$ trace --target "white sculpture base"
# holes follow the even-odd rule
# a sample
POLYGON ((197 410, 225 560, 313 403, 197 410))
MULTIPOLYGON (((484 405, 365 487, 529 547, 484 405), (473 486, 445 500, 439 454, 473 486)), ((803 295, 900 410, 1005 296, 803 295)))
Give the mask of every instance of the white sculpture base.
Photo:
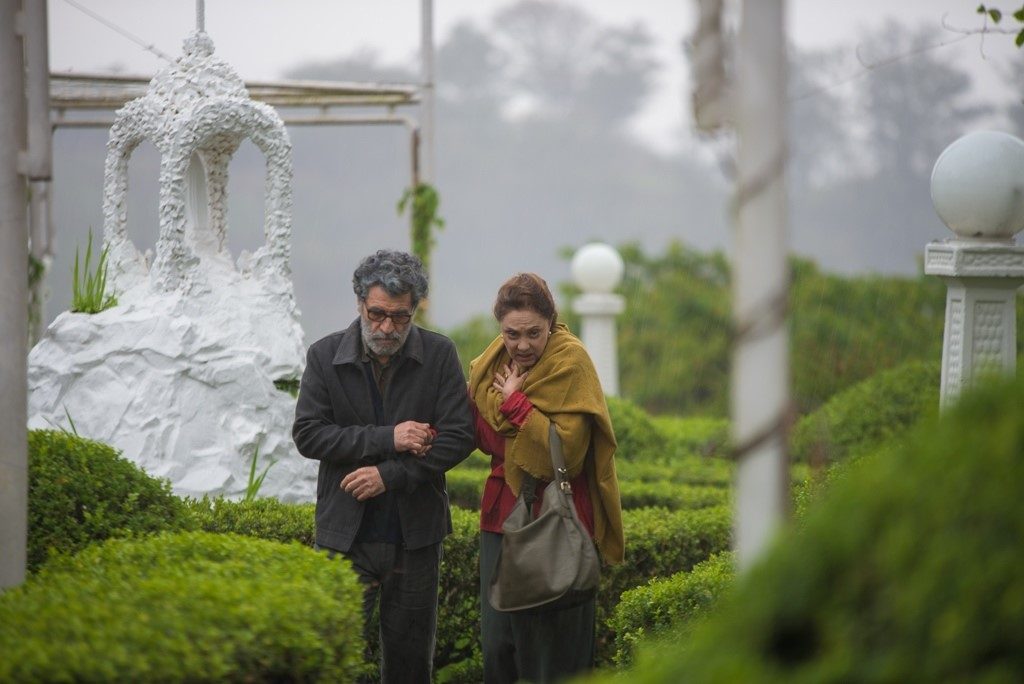
POLYGON ((926 248, 925 273, 943 278, 947 283, 947 293, 940 398, 941 406, 946 407, 980 378, 991 373, 1013 374, 1016 366, 1016 292, 1024 281, 1024 248, 1009 242, 975 242, 958 240, 929 243, 926 248))
POLYGON ((168 478, 177 495, 224 495, 235 499, 245 493, 252 456, 259 446, 258 472, 275 460, 258 494, 288 501, 310 501, 315 493, 316 464, 298 455, 290 437, 296 399, 274 386, 274 381, 299 377, 303 360, 301 331, 293 312, 280 310, 290 300, 269 295, 255 282, 237 276, 233 287, 222 281, 215 291, 198 297, 147 292, 145 297, 125 293, 123 304, 94 315, 64 312, 51 324, 44 338, 29 355, 29 428, 72 430, 69 417, 80 435, 110 444, 153 476, 168 478))

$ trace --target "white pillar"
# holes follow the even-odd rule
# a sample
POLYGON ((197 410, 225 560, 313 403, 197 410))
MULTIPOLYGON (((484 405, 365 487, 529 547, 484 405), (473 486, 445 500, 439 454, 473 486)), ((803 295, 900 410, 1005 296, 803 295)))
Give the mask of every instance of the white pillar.
POLYGON ((932 199, 939 216, 956 235, 953 239, 928 243, 925 255, 925 273, 941 277, 947 284, 946 320, 944 328, 940 401, 943 409, 953 403, 960 394, 989 373, 1014 374, 1016 366, 1016 292, 1024 281, 1024 248, 1015 244, 1014 235, 1024 228, 1024 141, 1005 133, 983 131, 966 135, 953 143, 940 155, 933 169, 931 184, 932 199))
POLYGON ((24 171, 26 143, 23 43, 21 29, 24 24, 20 0, 0 0, 0 147, 0 590, 20 584, 25 579, 27 527, 27 341, 28 289, 27 285, 28 241, 26 218, 26 180, 24 171))
POLYGON ((422 148, 420 181, 432 185, 435 181, 435 156, 434 149, 435 127, 435 86, 434 63, 433 12, 433 0, 421 0, 421 89, 420 93, 421 123, 420 127, 422 148))
POLYGON ((619 386, 615 319, 624 309, 624 299, 611 291, 621 282, 624 266, 620 255, 611 247, 602 243, 591 243, 581 248, 574 256, 571 267, 572 273, 577 284, 584 292, 573 301, 573 311, 581 316, 581 338, 595 366, 604 394, 608 396, 619 396, 619 386))
POLYGON ((744 570, 755 561, 788 514, 788 484, 787 431, 790 409, 788 339, 786 320, 789 281, 785 178, 786 146, 786 60, 783 0, 744 0, 736 56, 735 116, 737 137, 737 217, 732 265, 733 316, 736 333, 732 357, 731 394, 732 431, 738 460, 734 541, 739 569, 744 570))

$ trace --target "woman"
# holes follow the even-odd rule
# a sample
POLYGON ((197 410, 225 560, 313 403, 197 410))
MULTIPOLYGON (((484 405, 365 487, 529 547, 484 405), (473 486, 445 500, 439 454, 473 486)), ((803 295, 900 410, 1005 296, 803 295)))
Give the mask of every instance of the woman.
POLYGON ((554 300, 544 280, 535 274, 516 274, 500 287, 493 310, 501 333, 471 365, 469 391, 474 413, 477 448, 491 456, 491 471, 484 489, 481 506, 481 602, 484 681, 490 684, 521 681, 548 682, 591 668, 594 655, 595 601, 593 595, 570 607, 522 612, 499 612, 489 604, 488 590, 501 546, 501 526, 515 503, 526 472, 539 480, 538 496, 553 477, 548 441, 549 427, 552 421, 561 440, 578 516, 591 534, 604 561, 612 564, 623 560, 624 544, 618 487, 613 458, 616 445, 605 400, 593 364, 580 341, 558 322, 554 300))

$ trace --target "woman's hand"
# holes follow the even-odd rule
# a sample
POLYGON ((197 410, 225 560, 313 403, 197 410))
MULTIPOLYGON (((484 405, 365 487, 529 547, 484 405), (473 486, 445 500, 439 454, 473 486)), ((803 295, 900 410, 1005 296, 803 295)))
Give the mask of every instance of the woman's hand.
POLYGON ((492 386, 502 394, 503 401, 507 401, 512 394, 521 390, 525 380, 529 373, 529 370, 521 370, 512 362, 495 374, 492 386))

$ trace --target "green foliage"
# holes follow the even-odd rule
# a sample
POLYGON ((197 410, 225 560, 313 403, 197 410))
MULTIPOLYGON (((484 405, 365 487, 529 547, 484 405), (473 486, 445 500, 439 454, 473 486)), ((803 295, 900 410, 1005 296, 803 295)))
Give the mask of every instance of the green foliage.
POLYGON ((85 257, 80 270, 79 251, 77 247, 73 269, 73 294, 71 311, 94 314, 117 305, 117 299, 115 295, 106 291, 108 266, 107 261, 109 245, 101 251, 94 271, 91 266, 92 252, 92 232, 90 228, 85 257))
POLYGON ((674 457, 680 454, 697 454, 701 456, 728 456, 730 423, 728 419, 715 417, 682 417, 662 415, 652 417, 653 423, 658 432, 662 434, 669 446, 669 453, 674 457))
POLYGON ((259 446, 257 445, 254 450, 253 456, 251 461, 246 490, 243 499, 245 501, 252 501, 256 499, 269 470, 276 462, 272 459, 258 476, 256 472, 259 455, 259 446))
POLYGON ((622 508, 626 510, 651 507, 659 507, 671 510, 696 509, 730 505, 731 497, 730 489, 719 486, 695 485, 682 485, 665 482, 620 481, 620 495, 622 508))
MULTIPOLYGON (((628 302, 618 324, 622 394, 652 413, 725 417, 727 413, 729 358, 732 335, 730 273, 725 257, 719 253, 704 255, 673 243, 661 257, 649 257, 636 244, 619 247, 627 266, 621 291, 628 302)), ((839 391, 877 373, 910 360, 936 359, 941 353, 945 292, 943 283, 934 277, 903 278, 874 276, 851 279, 821 272, 809 260, 793 259, 790 303, 791 357, 794 400, 800 413, 809 412, 839 391)))
MULTIPOLYGON (((436 189, 429 184, 419 183, 413 187, 406 189, 397 204, 397 210, 400 216, 406 211, 407 207, 411 207, 411 239, 412 253, 420 259, 426 273, 430 274, 431 264, 431 255, 435 242, 433 229, 442 229, 446 223, 438 215, 440 199, 436 189)), ((425 314, 425 308, 421 308, 416 314, 421 322, 425 314)))
POLYGON ((678 484, 715 486, 724 488, 731 486, 734 469, 734 462, 723 459, 683 454, 668 462, 636 462, 624 461, 616 463, 617 474, 621 484, 625 482, 662 482, 678 484))
POLYGON ((912 360, 926 361, 941 358, 945 303, 945 286, 939 278, 922 275, 915 279, 874 276, 851 279, 821 273, 810 261, 796 260, 793 264, 791 339, 791 362, 793 370, 793 394, 799 413, 808 413, 838 392, 874 375, 912 360))
POLYGON ((609 396, 606 400, 618 446, 615 455, 617 461, 625 460, 632 461, 642 460, 649 461, 663 459, 665 455, 666 441, 663 435, 656 428, 649 415, 633 403, 625 399, 609 396))
POLYGON ((626 308, 618 323, 622 393, 653 413, 726 415, 728 401, 729 333, 731 328, 728 266, 724 254, 701 255, 674 242, 660 259, 646 256, 638 245, 623 245, 620 250, 626 265, 621 291, 626 299, 626 308))
POLYGON ((792 441, 792 455, 795 460, 820 464, 844 459, 851 454, 870 450, 904 432, 923 417, 936 413, 938 409, 940 377, 940 364, 913 361, 880 373, 840 392, 814 412, 802 418, 793 430, 792 441))
POLYGON ((609 622, 622 593, 658 577, 667 577, 682 571, 687 571, 714 554, 729 551, 731 540, 732 517, 730 508, 722 506, 697 510, 668 511, 664 509, 652 508, 624 511, 623 516, 626 541, 626 558, 623 564, 603 568, 597 603, 597 664, 603 666, 610 665, 614 659, 615 641, 614 627, 609 622))
POLYGON ((468 378, 470 362, 477 356, 494 340, 498 333, 498 325, 491 315, 480 315, 472 318, 464 324, 446 332, 456 345, 464 373, 468 378))
POLYGON ((363 642, 361 634, 361 587, 347 562, 334 561, 305 548, 228 535, 185 533, 130 540, 113 540, 92 547, 73 557, 60 557, 25 584, 0 596, 0 681, 132 681, 199 682, 354 681, 363 670, 363 642))
POLYGON ((438 611, 438 630, 435 654, 436 681, 473 683, 482 681, 482 665, 479 639, 480 621, 479 590, 479 516, 478 512, 452 507, 453 533, 445 539, 441 566, 438 611))
POLYGON ((28 568, 31 573, 39 569, 52 551, 73 553, 94 542, 110 538, 190 528, 191 522, 184 504, 172 494, 168 482, 152 478, 109 446, 59 431, 30 431, 28 435, 28 568))
POLYGON ((283 378, 275 380, 273 383, 276 389, 290 394, 293 398, 297 398, 300 387, 300 379, 296 378, 283 378))
MULTIPOLYGON (((986 20, 991 19, 994 24, 999 24, 1003 17, 1003 13, 1000 9, 980 4, 976 9, 977 14, 985 15, 986 20)), ((1016 32, 1014 43, 1019 48, 1024 45, 1024 27, 1016 32)), ((1024 6, 1014 12, 1012 16, 1019 24, 1024 24, 1024 6)), ((987 30, 987 26, 981 30, 987 30)))
POLYGON ((1024 451, 1024 376, 1011 383, 994 385, 964 396, 950 412, 926 420, 897 448, 860 458, 807 513, 800 526, 789 531, 745 577, 708 620, 695 630, 685 649, 663 650, 630 673, 630 682, 708 682, 731 681, 786 682, 856 681, 861 682, 1011 682, 1024 680, 1024 605, 1020 569, 1024 563, 1024 517, 1019 512, 1024 480, 1021 456, 1024 451))
POLYGON ((731 551, 715 555, 693 567, 691 571, 678 573, 667 578, 652 579, 648 584, 623 593, 610 621, 616 640, 615 664, 620 668, 631 664, 637 644, 643 639, 656 636, 673 627, 678 637, 684 635, 698 618, 703 616, 735 582, 734 558, 731 551))
POLYGON ((295 541, 312 548, 315 539, 314 503, 286 504, 272 498, 262 498, 246 501, 232 501, 221 498, 204 498, 200 500, 189 500, 189 511, 196 528, 209 532, 238 534, 268 540, 282 542, 295 541))

